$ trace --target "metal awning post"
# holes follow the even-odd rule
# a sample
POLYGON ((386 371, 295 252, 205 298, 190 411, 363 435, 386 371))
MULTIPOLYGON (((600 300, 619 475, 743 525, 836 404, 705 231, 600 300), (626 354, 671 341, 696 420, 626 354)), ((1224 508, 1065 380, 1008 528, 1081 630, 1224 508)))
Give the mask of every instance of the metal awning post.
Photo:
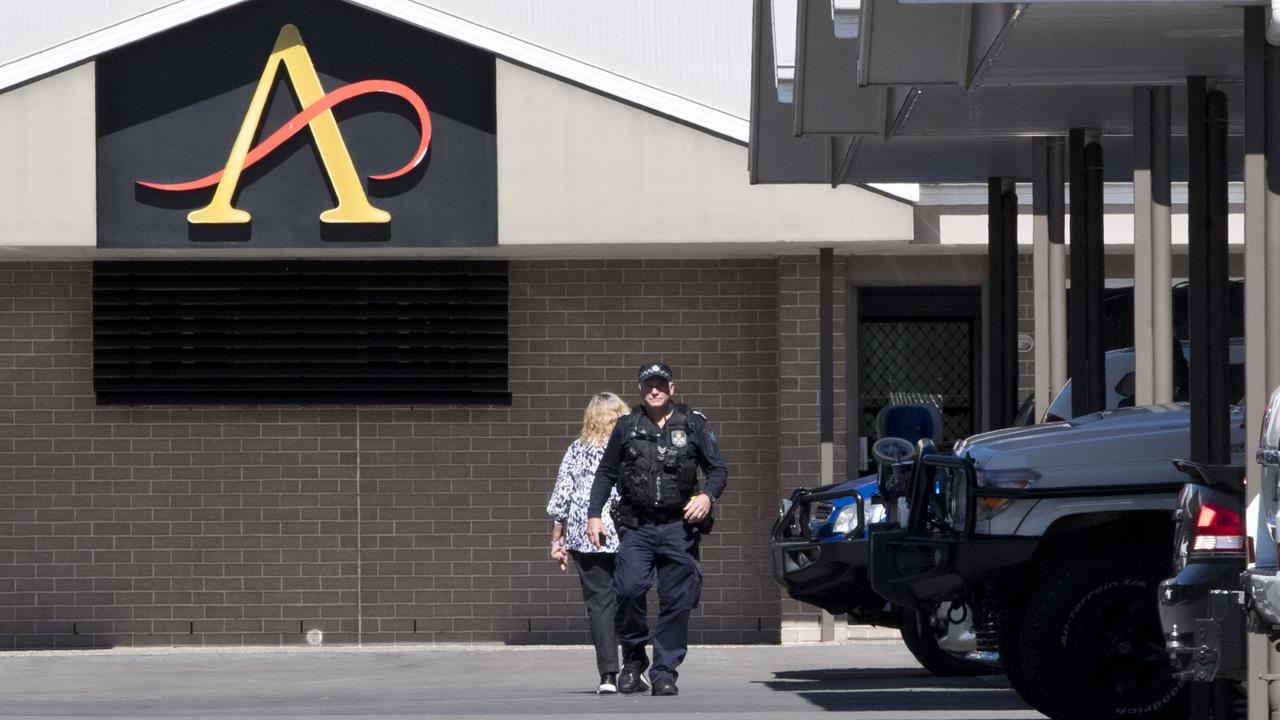
POLYGON ((988 429, 1007 427, 1011 422, 1017 406, 1017 227, 1017 198, 1012 178, 990 178, 988 182, 988 268, 986 292, 987 381, 985 393, 988 399, 988 429))
POLYGON ((1063 161, 1064 140, 1057 137, 1040 137, 1033 140, 1033 253, 1035 398, 1038 412, 1042 413, 1066 380, 1066 316, 1064 223, 1065 219, 1063 161))
POLYGON ((1192 77, 1187 80, 1189 170, 1188 197, 1189 263, 1188 314, 1190 344, 1189 359, 1189 397, 1191 404, 1191 459, 1196 462, 1222 464, 1229 462, 1229 412, 1227 392, 1228 350, 1226 315, 1228 285, 1227 242, 1226 96, 1220 91, 1208 92, 1205 77, 1192 77))
POLYGON ((1135 405, 1169 402, 1173 400, 1173 359, 1170 353, 1173 343, 1171 284, 1170 123, 1171 107, 1169 86, 1135 87, 1134 112, 1134 295, 1135 405))
POLYGON ((1070 131, 1070 240, 1071 288, 1069 306, 1068 368, 1072 381, 1072 414, 1078 416, 1105 409, 1105 374, 1102 341, 1104 274, 1102 179, 1103 162, 1101 145, 1095 141, 1087 142, 1086 130, 1077 128, 1070 131))
MULTIPOLYGON (((1245 386, 1246 394, 1245 465, 1247 478, 1261 477, 1255 458, 1265 403, 1272 388, 1280 383, 1280 333, 1270 332, 1280 321, 1280 287, 1273 279, 1280 276, 1280 127, 1276 127, 1280 112, 1280 53, 1265 42, 1265 9, 1260 7, 1244 9, 1245 44, 1245 157, 1244 164, 1245 204, 1245 386)), ((1269 696, 1280 693, 1280 684, 1261 678, 1280 672, 1280 657, 1266 637, 1254 633, 1248 636, 1248 720, 1268 720, 1272 708, 1280 709, 1280 702, 1273 702, 1269 696)), ((1246 503, 1252 503, 1258 493, 1260 482, 1246 484, 1246 503)))
MULTIPOLYGON (((834 483, 834 318, 833 273, 834 260, 832 248, 820 248, 819 253, 819 450, 821 484, 825 486, 834 483)), ((820 619, 820 641, 828 642, 835 640, 835 626, 833 614, 823 610, 820 619)))

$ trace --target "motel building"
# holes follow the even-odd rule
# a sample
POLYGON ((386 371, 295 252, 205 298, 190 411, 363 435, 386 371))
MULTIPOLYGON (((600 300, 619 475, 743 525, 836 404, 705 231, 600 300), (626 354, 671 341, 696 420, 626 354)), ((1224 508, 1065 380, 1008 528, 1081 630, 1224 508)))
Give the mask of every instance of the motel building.
MULTIPOLYGON (((535 0, 219 0, 71 2, 20 1, 0 6, 0 566, 0 648, 587 642, 587 625, 577 580, 547 559, 547 497, 590 395, 606 389, 634 402, 636 367, 658 357, 675 367, 679 399, 707 414, 731 472, 703 551, 705 587, 689 638, 695 643, 773 643, 845 637, 844 623, 787 599, 772 578, 768 542, 780 495, 864 473, 871 420, 893 391, 941 395, 950 439, 999 425, 1007 413, 990 403, 987 187, 751 184, 748 170, 752 59, 751 2, 542 3, 535 0)), ((1037 386, 1029 189, 1018 186, 1018 402, 1037 386)), ((1106 186, 1106 284, 1120 297, 1133 276, 1132 188, 1106 186)), ((1174 187, 1173 278, 1186 278, 1184 191, 1174 187)), ((1241 227, 1232 215, 1232 273, 1240 276, 1241 227)))

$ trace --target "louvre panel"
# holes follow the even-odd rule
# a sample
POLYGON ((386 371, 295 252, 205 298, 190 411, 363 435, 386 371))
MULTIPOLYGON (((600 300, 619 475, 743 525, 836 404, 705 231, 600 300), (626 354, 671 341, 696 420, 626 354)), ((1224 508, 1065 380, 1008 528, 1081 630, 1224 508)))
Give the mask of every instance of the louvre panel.
POLYGON ((184 262, 112 261, 93 264, 94 389, 101 404, 360 403, 399 404, 508 404, 508 279, 506 262, 422 261, 346 261, 184 262))

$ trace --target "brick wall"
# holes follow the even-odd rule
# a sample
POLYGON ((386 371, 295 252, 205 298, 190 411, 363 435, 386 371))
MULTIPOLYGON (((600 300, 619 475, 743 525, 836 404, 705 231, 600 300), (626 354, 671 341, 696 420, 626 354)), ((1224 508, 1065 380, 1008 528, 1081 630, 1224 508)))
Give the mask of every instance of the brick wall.
MULTIPOLYGON (((780 424, 778 440, 779 479, 782 495, 788 495, 797 487, 813 487, 821 484, 820 428, 819 263, 817 255, 780 258, 777 265, 779 358, 778 373, 779 382, 778 413, 780 424)), ((834 482, 843 481, 846 466, 845 357, 845 263, 841 257, 833 267, 834 451, 834 482)), ((791 599, 781 592, 782 641, 787 642, 820 640, 819 609, 791 599)))
POLYGON ((585 620, 575 577, 558 573, 544 557, 549 524, 543 509, 555 470, 590 394, 604 388, 634 398, 634 367, 658 355, 675 366, 680 399, 704 410, 718 434, 732 474, 715 533, 704 543, 705 592, 693 623, 693 642, 777 642, 780 630, 778 591, 769 574, 766 539, 778 496, 778 270, 773 260, 659 262, 518 262, 511 265, 511 408, 315 407, 97 407, 92 394, 90 272, 87 263, 0 264, 0 565, 0 647, 302 644, 310 630, 322 631, 325 643, 511 642, 586 642, 585 620))

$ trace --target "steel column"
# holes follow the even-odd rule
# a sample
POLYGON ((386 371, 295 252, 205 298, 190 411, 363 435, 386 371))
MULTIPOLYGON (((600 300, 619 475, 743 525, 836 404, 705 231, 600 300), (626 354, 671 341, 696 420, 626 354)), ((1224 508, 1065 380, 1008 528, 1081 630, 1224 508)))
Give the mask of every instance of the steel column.
POLYGON ((1068 369, 1072 379, 1072 414, 1076 416, 1105 409, 1105 378, 1102 344, 1102 299, 1104 287, 1104 263, 1102 201, 1102 148, 1098 142, 1087 142, 1084 129, 1072 129, 1069 134, 1070 176, 1071 283, 1069 317, 1069 346, 1068 369))
POLYGON ((1189 184, 1188 221, 1189 238, 1188 253, 1189 278, 1188 315, 1190 341, 1189 364, 1189 396, 1191 403, 1191 459, 1198 462, 1223 464, 1229 462, 1229 411, 1227 394, 1228 344, 1226 321, 1228 277, 1227 258, 1227 237, 1226 96, 1219 91, 1208 92, 1205 77, 1192 77, 1187 80, 1188 107, 1189 184))
POLYGON ((1173 397, 1173 359, 1170 353, 1173 345, 1171 283, 1170 132, 1170 92, 1167 86, 1135 88, 1134 117, 1134 293, 1135 403, 1139 405, 1171 401, 1173 397))
POLYGON ((1066 141, 1062 138, 1055 138, 1048 159, 1049 193, 1047 199, 1049 242, 1049 289, 1050 332, 1055 340, 1050 359, 1050 380, 1055 391, 1065 385, 1068 378, 1068 331, 1066 215, 1066 141))
MULTIPOLYGON (((819 402, 820 408, 819 445, 821 484, 825 486, 834 483, 834 394, 833 265, 833 248, 820 248, 819 253, 819 402)), ((820 640, 826 642, 835 640, 835 622, 831 613, 822 610, 820 618, 820 640)))
POLYGON ((834 261, 832 248, 820 248, 819 255, 819 324, 820 339, 819 346, 820 366, 819 370, 820 410, 820 442, 829 446, 834 440, 834 332, 833 285, 833 269, 834 261))
POLYGON ((988 429, 1006 427, 1011 422, 1017 406, 1017 228, 1017 199, 1012 178, 990 178, 988 184, 988 265, 986 301, 987 349, 987 378, 985 394, 988 399, 988 429))
POLYGON ((1064 219, 1064 188, 1062 172, 1063 140, 1055 137, 1040 137, 1033 140, 1033 239, 1034 337, 1035 395, 1038 411, 1041 415, 1066 379, 1065 282, 1064 272, 1065 248, 1063 233, 1064 219))
MULTIPOLYGON (((1261 477, 1254 457, 1258 447, 1258 433, 1269 391, 1280 382, 1280 334, 1268 331, 1280 322, 1280 288, 1273 280, 1280 271, 1280 128, 1272 127, 1280 116, 1280 69, 1274 65, 1280 61, 1277 52, 1264 41, 1265 9, 1258 6, 1244 9, 1245 49, 1245 336, 1246 352, 1245 375, 1246 404, 1245 461, 1247 478, 1261 477)), ((1269 695, 1280 686, 1264 678, 1280 670, 1280 657, 1265 637, 1253 633, 1248 636, 1248 719, 1263 720, 1269 719, 1272 705, 1269 695)), ((1252 503, 1259 490, 1259 483, 1248 483, 1246 503, 1252 503)), ((1271 564, 1272 559, 1266 557, 1267 546, 1259 545, 1259 565, 1271 564)))

